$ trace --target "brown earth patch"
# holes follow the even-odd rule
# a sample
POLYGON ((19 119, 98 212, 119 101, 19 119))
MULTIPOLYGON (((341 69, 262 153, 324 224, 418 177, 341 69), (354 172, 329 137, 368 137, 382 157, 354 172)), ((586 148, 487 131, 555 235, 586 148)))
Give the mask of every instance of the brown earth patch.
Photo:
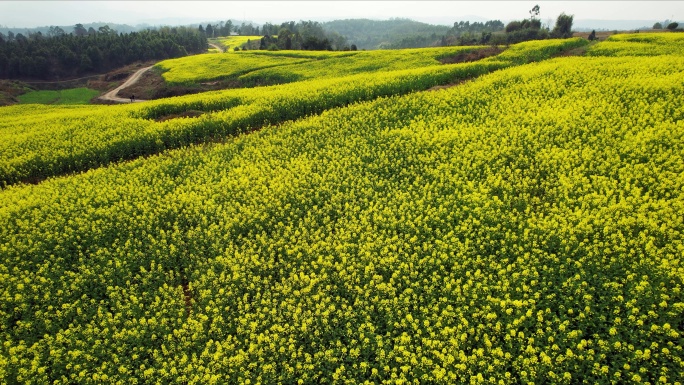
POLYGON ((443 89, 446 89, 461 85, 462 84, 470 80, 471 79, 466 79, 453 83, 442 85, 434 86, 426 90, 427 91, 435 91, 443 89))
POLYGON ((141 75, 137 82, 131 86, 124 88, 117 93, 117 96, 123 98, 127 98, 131 95, 136 95, 136 98, 145 100, 154 99, 155 93, 158 89, 164 88, 165 83, 158 70, 152 68, 141 75))
POLYGON ((503 49, 498 47, 488 47, 479 50, 464 52, 451 56, 443 57, 438 60, 443 64, 452 64, 470 62, 477 61, 488 57, 497 55, 503 51, 503 49))
POLYGON ((185 306, 186 315, 189 315, 192 309, 192 294, 189 288, 189 283, 186 281, 182 281, 183 298, 185 306))
POLYGON ((125 98, 135 94, 138 99, 150 100, 199 93, 216 90, 236 88, 241 87, 240 82, 234 79, 230 80, 216 81, 198 84, 184 85, 171 85, 165 82, 161 71, 156 68, 152 68, 144 73, 136 83, 129 87, 123 89, 116 95, 125 98))
POLYGON ((0 106, 6 106, 15 104, 19 102, 17 97, 29 91, 30 89, 27 85, 21 82, 12 80, 0 80, 0 106))
POLYGON ((562 57, 581 56, 585 56, 586 53, 591 46, 595 44, 590 42, 590 44, 575 48, 563 51, 555 55, 552 56, 554 57, 562 57))
POLYGON ((180 118, 195 118, 200 116, 204 114, 206 112, 195 110, 189 110, 181 113, 175 114, 171 114, 159 117, 155 119, 157 122, 161 122, 173 119, 180 118))

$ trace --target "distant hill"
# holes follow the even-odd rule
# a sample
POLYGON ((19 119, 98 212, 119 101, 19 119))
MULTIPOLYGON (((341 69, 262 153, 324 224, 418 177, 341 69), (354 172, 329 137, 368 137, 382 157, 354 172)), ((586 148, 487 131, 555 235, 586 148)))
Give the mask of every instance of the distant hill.
POLYGON ((656 22, 659 22, 665 25, 669 24, 673 20, 612 20, 590 19, 579 19, 574 21, 573 26, 573 30, 578 31, 589 31, 594 30, 599 31, 601 30, 608 31, 619 30, 617 31, 638 30, 642 30, 651 29, 656 22))
POLYGON ((366 19, 348 19, 344 20, 338 20, 322 23, 325 30, 331 32, 335 32, 345 37, 350 44, 355 44, 358 49, 401 48, 422 47, 431 45, 439 41, 449 30, 450 26, 428 24, 407 19, 374 20, 366 19))

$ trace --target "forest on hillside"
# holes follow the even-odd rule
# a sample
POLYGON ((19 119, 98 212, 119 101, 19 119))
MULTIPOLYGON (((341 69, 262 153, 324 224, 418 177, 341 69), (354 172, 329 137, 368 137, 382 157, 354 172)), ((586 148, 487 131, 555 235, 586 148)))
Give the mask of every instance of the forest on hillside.
POLYGON ((48 36, 38 33, 27 36, 10 32, 6 35, 0 33, 0 78, 21 79, 42 79, 47 80, 69 78, 95 73, 100 73, 138 61, 157 60, 180 57, 206 51, 208 46, 206 35, 193 28, 181 27, 166 27, 155 30, 148 30, 126 34, 118 33, 107 26, 100 27, 96 32, 93 28, 86 30, 81 24, 81 29, 76 28, 75 33, 66 34, 63 30, 57 28, 48 36))
POLYGON ((322 24, 326 31, 335 32, 347 38, 350 43, 354 44, 360 49, 407 48, 413 48, 429 46, 439 41, 440 37, 446 35, 450 28, 449 26, 433 25, 406 19, 395 19, 386 20, 354 19, 330 21, 322 24))
POLYGON ((279 25, 269 23, 265 23, 261 28, 248 26, 244 24, 237 28, 238 33, 249 36, 251 34, 264 36, 258 41, 254 41, 249 44, 244 45, 243 48, 251 49, 288 50, 330 50, 339 51, 351 49, 348 39, 337 32, 325 30, 323 24, 311 20, 295 22, 295 21, 284 22, 279 25))
POLYGON ((60 27, 49 27, 46 33, 37 32, 26 35, 9 31, 6 35, 0 32, 0 78, 26 80, 30 79, 53 80, 69 78, 104 72, 139 61, 161 60, 206 52, 208 47, 207 38, 232 35, 261 36, 242 45, 242 49, 279 50, 352 50, 416 48, 434 46, 478 45, 485 44, 498 45, 550 38, 566 38, 572 35, 573 16, 560 14, 553 30, 548 26, 542 26, 539 16, 539 5, 530 11, 530 19, 513 20, 506 25, 499 20, 480 22, 457 21, 451 27, 423 23, 407 19, 374 20, 364 19, 339 20, 323 23, 312 21, 293 21, 276 24, 266 23, 260 27, 244 22, 240 25, 230 20, 193 27, 164 27, 129 33, 118 33, 105 24, 97 29, 79 24, 68 34, 60 27))

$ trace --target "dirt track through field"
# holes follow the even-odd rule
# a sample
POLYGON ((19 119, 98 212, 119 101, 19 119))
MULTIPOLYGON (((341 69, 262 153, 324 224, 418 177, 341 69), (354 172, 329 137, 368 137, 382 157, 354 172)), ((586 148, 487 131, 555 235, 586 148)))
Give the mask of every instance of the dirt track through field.
MULTIPOLYGON (((154 66, 150 66, 141 69, 137 71, 130 77, 121 85, 115 89, 99 97, 99 99, 108 101, 112 101, 120 103, 130 103, 132 99, 128 98, 121 98, 116 95, 121 90, 134 84, 142 75, 146 71, 152 68, 154 66)), ((134 102, 140 102, 145 101, 140 99, 135 99, 134 102)))
POLYGON ((225 52, 223 48, 217 45, 210 43, 207 44, 214 48, 218 50, 222 53, 225 52))

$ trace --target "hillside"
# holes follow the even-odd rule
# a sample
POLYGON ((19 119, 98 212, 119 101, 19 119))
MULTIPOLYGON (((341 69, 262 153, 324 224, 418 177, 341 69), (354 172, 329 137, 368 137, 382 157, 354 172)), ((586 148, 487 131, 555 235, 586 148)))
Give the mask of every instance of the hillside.
POLYGON ((0 108, 4 149, 14 155, 9 164, 60 168, 62 160, 43 150, 19 153, 18 149, 76 145, 63 150, 90 171, 54 177, 33 185, 17 184, 0 189, 0 378, 3 383, 50 384, 331 383, 648 383, 677 384, 684 369, 684 215, 684 61, 680 50, 683 34, 617 35, 587 48, 587 56, 556 56, 588 43, 579 39, 522 43, 483 61, 360 74, 251 89, 220 91, 123 106, 20 106, 0 108), (136 154, 138 159, 105 166, 103 154, 124 150, 136 154), (155 122, 156 117, 191 110, 206 112, 199 118, 155 122), (425 91, 437 84, 453 84, 464 72, 477 70, 477 77, 445 89, 425 91), (173 138, 182 148, 162 150, 173 138))
MULTIPOLYGON (((86 170, 115 161, 129 159, 191 144, 247 132, 267 124, 274 124, 319 113, 328 109, 385 96, 404 94, 467 80, 502 68, 544 59, 587 43, 581 39, 526 42, 516 45, 498 55, 478 61, 446 65, 438 62, 445 54, 447 58, 474 48, 455 47, 408 51, 404 61, 397 61, 397 51, 379 51, 372 53, 358 53, 360 61, 355 65, 339 53, 317 53, 276 51, 256 55, 259 60, 280 62, 277 73, 287 75, 288 84, 254 88, 232 89, 158 100, 137 105, 76 107, 55 107, 28 105, 4 108, 0 112, 4 119, 0 121, 0 185, 41 180, 47 177, 86 170), (301 61, 301 66, 283 65, 301 61), (177 119, 189 115, 197 118, 191 119, 177 119), (342 65, 334 65, 337 59, 343 60, 342 65), (303 81, 294 81, 303 76, 308 76, 303 81)), ((216 59, 217 66, 211 74, 215 76, 238 74, 252 75, 251 68, 259 70, 263 79, 267 75, 253 66, 257 60, 253 54, 210 54, 160 63, 176 70, 183 81, 204 81, 206 74, 198 64, 216 59), (233 62, 247 64, 241 71, 233 62)))
POLYGON ((360 49, 407 48, 432 46, 439 42, 440 38, 448 32, 450 27, 446 26, 429 24, 406 19, 375 20, 363 19, 350 19, 348 20, 339 20, 323 23, 324 28, 328 31, 338 33, 346 38, 350 44, 354 44, 360 49))

